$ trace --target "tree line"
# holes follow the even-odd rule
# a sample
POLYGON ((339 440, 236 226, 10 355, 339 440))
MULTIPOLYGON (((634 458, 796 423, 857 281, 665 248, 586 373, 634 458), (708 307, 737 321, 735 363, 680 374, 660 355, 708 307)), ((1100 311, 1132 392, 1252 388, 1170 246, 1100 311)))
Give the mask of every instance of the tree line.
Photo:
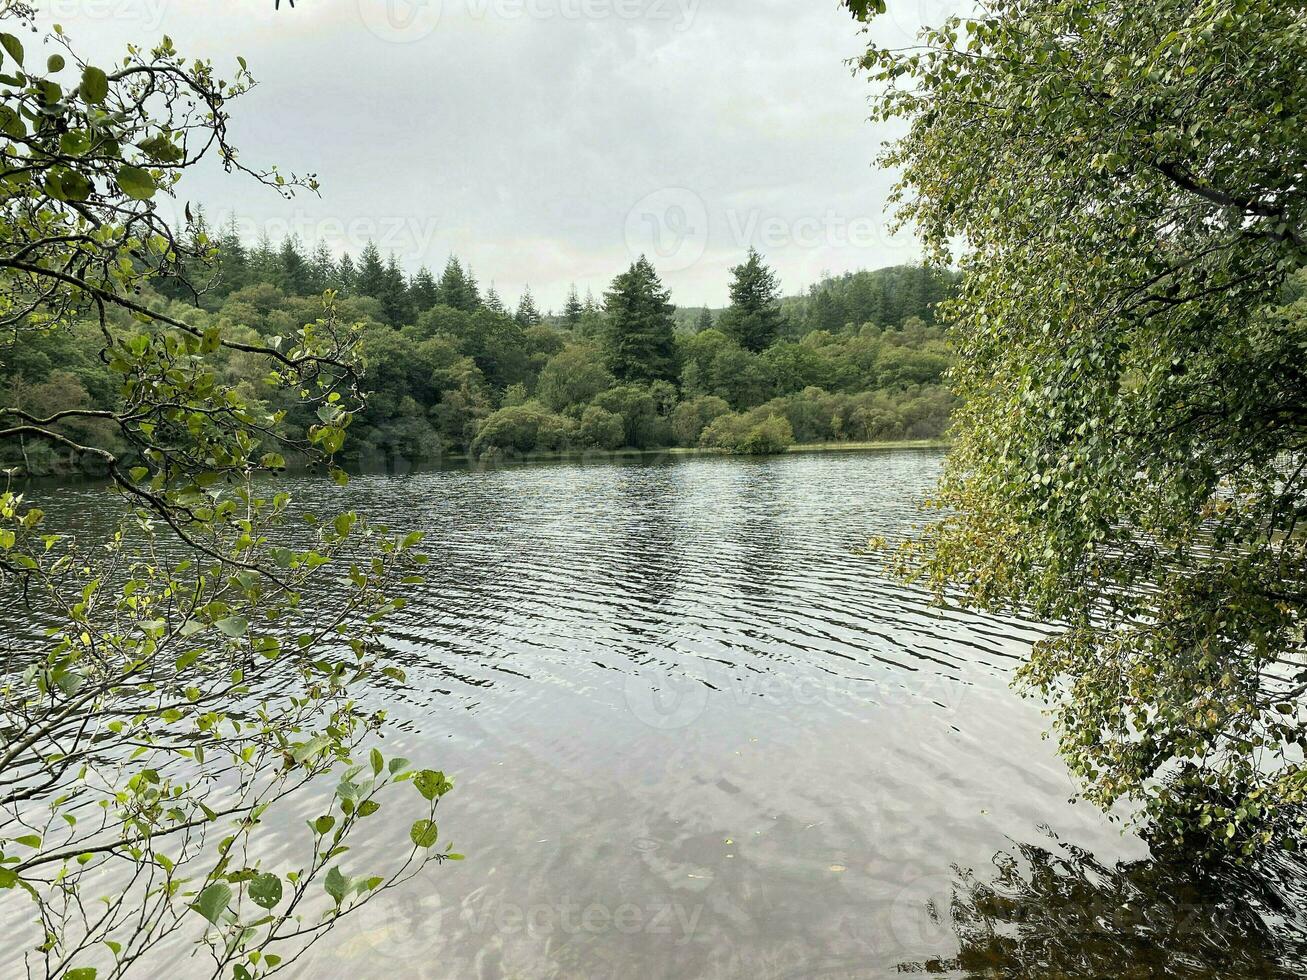
MULTIPOLYGON (((319 244, 308 252, 295 236, 246 245, 231 222, 210 238, 201 212, 192 231, 195 251, 210 257, 151 280, 161 303, 198 324, 261 343, 290 336, 322 315, 324 292, 332 292, 335 316, 359 325, 369 396, 357 419, 347 458, 357 465, 394 465, 460 453, 482 458, 543 452, 700 447, 750 453, 777 452, 796 442, 932 439, 943 435, 955 401, 942 382, 952 358, 934 307, 957 286, 953 273, 907 266, 828 277, 801 296, 782 297, 778 278, 755 251, 731 271, 730 305, 723 309, 677 310, 651 262, 642 257, 615 278, 599 302, 572 289, 561 311, 541 313, 528 287, 512 307, 454 256, 437 277, 424 267, 410 276, 370 242, 355 259, 319 244)), ((90 321, 3 348, 6 371, 0 390, 7 402, 42 415, 70 406, 111 406, 116 382, 99 357, 100 329, 90 321)), ((292 414, 302 409, 263 392, 246 359, 216 351, 226 383, 292 414)), ((55 471, 68 460, 58 445, 18 446, 18 457, 4 460, 34 473, 55 471)), ((99 419, 81 416, 66 423, 73 435, 115 440, 99 419)))

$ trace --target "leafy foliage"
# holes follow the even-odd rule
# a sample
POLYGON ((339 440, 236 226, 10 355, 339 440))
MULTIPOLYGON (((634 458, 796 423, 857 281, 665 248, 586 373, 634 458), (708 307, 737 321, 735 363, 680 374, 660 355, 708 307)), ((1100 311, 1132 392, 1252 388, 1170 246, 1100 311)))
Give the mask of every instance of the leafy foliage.
POLYGON ((242 61, 233 81, 219 79, 208 62, 185 62, 167 39, 150 51, 133 47, 116 67, 84 62, 56 28, 45 70, 30 65, 17 36, 1 32, 0 315, 19 363, 0 407, 0 445, 48 449, 95 462, 124 518, 105 542, 55 524, 10 485, 0 495, 0 575, 7 598, 23 597, 49 627, 43 634, 13 636, 0 679, 0 900, 16 933, 32 923, 31 971, 45 976, 106 977, 150 969, 150 954, 165 937, 191 935, 211 953, 213 972, 247 979, 284 970, 344 913, 450 853, 433 851, 435 806, 450 784, 363 746, 385 717, 360 705, 357 691, 370 677, 395 672, 378 652, 381 622, 404 603, 395 592, 420 571, 419 536, 394 534, 351 513, 305 516, 269 477, 293 454, 346 480, 334 461, 361 406, 359 328, 344 323, 330 293, 274 337, 189 320, 152 304, 150 285, 161 276, 184 285, 186 271, 215 257, 195 215, 186 235, 175 235, 154 205, 206 154, 287 195, 314 182, 246 168, 227 138, 227 106, 253 83, 242 61), (346 874, 348 844, 399 784, 413 779, 422 832, 383 876, 346 874), (259 843, 289 797, 316 793, 328 811, 310 823, 300 857, 270 858, 259 843), (35 385, 20 380, 43 360, 55 368, 35 385), (329 569, 338 580, 329 591, 315 585, 329 569), (238 364, 240 384, 223 373, 238 364))
POLYGON ((1307 50, 1302 4, 1265 0, 999 0, 973 18, 949 18, 907 52, 871 47, 862 63, 879 85, 878 114, 910 125, 886 159, 902 169, 903 217, 914 222, 937 259, 965 242, 963 292, 944 312, 956 323, 954 387, 962 399, 955 444, 936 503, 945 513, 905 555, 907 567, 942 591, 956 585, 967 602, 1065 622, 1062 633, 1037 647, 1020 677, 1053 701, 1062 750, 1094 801, 1132 800, 1163 838, 1208 852, 1254 855, 1269 846, 1298 847, 1305 825, 1304 601, 1307 597, 1307 378, 1307 307, 1301 298, 1307 216, 1307 95, 1301 72, 1307 50))

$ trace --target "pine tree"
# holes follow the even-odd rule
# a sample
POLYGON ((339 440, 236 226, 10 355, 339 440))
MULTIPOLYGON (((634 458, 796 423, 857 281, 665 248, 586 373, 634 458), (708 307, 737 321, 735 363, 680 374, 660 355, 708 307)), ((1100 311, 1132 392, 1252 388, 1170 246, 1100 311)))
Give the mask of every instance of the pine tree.
POLYGON ((430 270, 424 264, 410 283, 409 292, 415 311, 420 313, 430 309, 439 303, 439 288, 430 270))
POLYGON ((357 277, 357 270, 351 257, 347 251, 341 257, 336 266, 336 280, 342 293, 348 295, 356 291, 357 277))
POLYGON ((733 279, 730 289, 731 305, 722 315, 719 322, 720 329, 747 350, 759 352, 771 345, 780 334, 784 321, 780 308, 780 290, 776 275, 762 261, 756 250, 750 248, 746 262, 732 269, 733 279))
POLYGON ((276 282, 286 292, 293 295, 306 295, 312 292, 311 283, 311 275, 308 263, 304 257, 301 244, 297 235, 289 235, 283 239, 278 258, 278 271, 276 282))
POLYGON ((627 272, 617 275, 605 297, 608 319, 607 353, 610 369, 621 381, 641 383, 663 380, 675 383, 678 374, 674 335, 673 308, 669 296, 652 266, 642 255, 627 272))
POLYGON ((809 320, 809 328, 813 330, 824 330, 834 333, 840 332, 844 328, 847 318, 845 309, 843 304, 830 288, 821 288, 816 290, 810 309, 809 320))
POLYGON ((216 288, 223 297, 249 284, 249 271, 247 251, 240 238, 234 212, 225 224, 217 242, 218 248, 216 275, 216 288))
POLYGON ((482 300, 477 282, 470 265, 464 265, 464 278, 466 290, 466 298, 468 306, 467 312, 473 312, 482 306, 482 300))
POLYGON ((502 316, 506 316, 508 311, 492 282, 487 291, 484 304, 487 309, 496 314, 502 316))
POLYGON ((413 318, 408 290, 407 280, 393 253, 390 254, 384 271, 382 294, 377 297, 381 300, 383 310, 390 323, 397 327, 411 322, 413 318))
POLYGON ((562 322, 570 329, 575 329, 579 323, 584 309, 579 299, 574 283, 570 289, 562 314, 562 322))
POLYGON ((705 330, 712 329, 714 325, 714 321, 712 313, 708 307, 704 307, 697 319, 695 328, 697 333, 705 330))
POLYGON ((468 272, 464 270, 456 256, 451 255, 448 261, 439 283, 439 302, 449 307, 467 312, 473 312, 480 306, 480 299, 475 281, 468 272))
POLYGON ((309 280, 312 293, 319 294, 329 288, 337 288, 338 282, 336 263, 329 247, 326 243, 320 241, 315 247, 309 261, 309 280))
POLYGON ((261 235, 255 248, 248 253, 248 284, 273 283, 278 281, 281 265, 279 252, 273 248, 270 239, 265 230, 261 235))
POLYGON ((380 299, 385 289, 385 267, 375 243, 369 241, 361 253, 355 279, 355 289, 358 294, 380 299))
POLYGON ((527 327, 536 325, 541 322, 541 316, 534 302, 529 286, 525 286, 515 314, 515 319, 520 326, 527 327))

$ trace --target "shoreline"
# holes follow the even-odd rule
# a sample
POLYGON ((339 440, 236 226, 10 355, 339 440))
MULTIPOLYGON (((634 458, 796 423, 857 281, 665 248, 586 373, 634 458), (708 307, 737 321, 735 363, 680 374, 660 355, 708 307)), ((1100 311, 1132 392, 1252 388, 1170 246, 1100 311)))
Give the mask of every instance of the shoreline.
POLYGON ((694 447, 667 447, 644 449, 627 447, 613 450, 585 449, 526 453, 485 458, 461 454, 450 454, 426 461, 421 466, 444 461, 480 465, 598 459, 636 458, 663 455, 686 456, 712 456, 743 459, 764 459, 796 453, 887 451, 901 449, 947 449, 951 443, 944 439, 918 439, 885 441, 851 441, 796 443, 777 453, 758 454, 738 453, 716 448, 694 447))
MULTIPOLYGON (((418 460, 402 460, 400 465, 410 472, 437 469, 444 465, 487 467, 553 462, 614 460, 645 458, 663 455, 691 457, 704 456, 741 459, 767 459, 789 454, 867 452, 909 449, 948 449, 950 442, 942 439, 918 439, 916 440, 797 443, 778 453, 760 454, 735 453, 717 448, 689 447, 668 447, 648 449, 626 448, 612 450, 586 449, 532 453, 481 458, 461 453, 442 454, 418 460)), ((34 475, 11 474, 12 482, 26 486, 88 485, 108 481, 103 474, 81 473, 51 473, 34 475)), ((400 472, 393 461, 384 466, 358 467, 356 462, 343 464, 350 476, 400 472)), ((312 475, 310 471, 293 463, 282 473, 295 476, 312 475)))

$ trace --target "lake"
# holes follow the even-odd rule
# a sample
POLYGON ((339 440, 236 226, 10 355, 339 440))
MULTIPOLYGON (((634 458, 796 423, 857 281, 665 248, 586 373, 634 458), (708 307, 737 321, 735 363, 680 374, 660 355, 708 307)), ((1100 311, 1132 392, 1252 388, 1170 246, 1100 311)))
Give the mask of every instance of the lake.
MULTIPOLYGON (((344 491, 322 481, 289 479, 297 499, 311 506, 362 509, 400 528, 426 530, 431 574, 390 627, 389 644, 408 679, 372 692, 394 721, 386 748, 455 777, 456 789, 440 806, 440 835, 467 856, 371 903, 317 946, 296 975, 315 978, 612 977, 871 978, 918 972, 957 976, 1294 976, 1304 968, 1303 871, 1287 861, 1257 872, 1200 875, 1154 860, 1141 838, 1075 795, 1039 707, 1010 689, 1011 672, 1046 629, 1029 623, 933 607, 924 594, 883 577, 877 562, 855 552, 872 535, 902 535, 940 470, 937 451, 809 453, 762 459, 670 456, 356 477, 344 491)), ((101 490, 61 491, 59 507, 94 507, 101 490)))

